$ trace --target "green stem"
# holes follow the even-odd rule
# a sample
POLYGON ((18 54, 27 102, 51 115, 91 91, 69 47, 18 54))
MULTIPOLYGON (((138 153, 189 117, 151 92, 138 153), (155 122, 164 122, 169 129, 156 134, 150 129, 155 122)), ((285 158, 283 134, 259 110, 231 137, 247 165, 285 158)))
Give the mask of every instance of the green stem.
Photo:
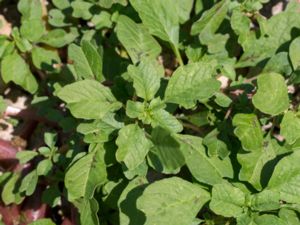
POLYGON ((172 45, 172 48, 178 61, 180 66, 183 66, 184 64, 179 50, 174 44, 170 44, 172 45))

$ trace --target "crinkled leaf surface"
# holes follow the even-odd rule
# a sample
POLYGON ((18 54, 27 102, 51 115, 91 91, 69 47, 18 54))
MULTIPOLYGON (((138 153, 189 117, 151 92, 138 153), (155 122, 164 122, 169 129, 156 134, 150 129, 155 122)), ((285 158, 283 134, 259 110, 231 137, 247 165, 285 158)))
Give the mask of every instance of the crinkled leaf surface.
POLYGON ((161 52, 161 48, 157 41, 152 37, 143 24, 137 24, 132 20, 128 17, 124 16, 119 16, 116 31, 119 40, 123 44, 129 55, 131 59, 134 64, 140 61, 143 57, 156 58, 159 54, 161 52))
POLYGON ((29 67, 24 60, 19 54, 15 53, 4 57, 4 58, 1 63, 1 73, 3 81, 7 83, 11 81, 18 85, 19 85, 27 91, 33 94, 34 93, 36 92, 38 88, 38 84, 35 77, 34 76, 31 72, 29 68, 29 67))
POLYGON ((209 205, 212 211, 219 215, 221 215, 227 217, 236 217, 240 216, 243 212, 244 211, 243 207, 245 206, 245 195, 240 189, 233 186, 229 183, 225 182, 223 183, 214 185, 212 190, 212 194, 211 201, 209 205))
POLYGON ((295 39, 291 42, 289 49, 289 53, 290 59, 292 63, 294 70, 296 70, 300 65, 300 56, 299 51, 300 53, 300 39, 299 37, 295 39))
POLYGON ((298 118, 296 114, 291 111, 288 111, 284 116, 280 125, 280 133, 285 139, 288 144, 292 144, 296 142, 296 140, 300 138, 300 118, 298 118))
POLYGON ((263 134, 258 120, 256 115, 252 114, 236 114, 233 119, 233 126, 235 126, 236 127, 234 131, 235 135, 238 137, 241 142, 244 149, 244 150, 251 151, 258 151, 262 148, 263 144, 263 134))
POLYGON ((272 115, 277 115, 283 112, 288 109, 289 105, 288 91, 284 79, 280 74, 274 73, 266 73, 260 75, 257 79, 258 86, 257 93, 253 97, 252 101, 255 107, 264 113, 272 115))
POLYGON ((169 81, 166 91, 165 96, 165 100, 168 102, 176 103, 185 108, 190 108, 194 107, 197 101, 206 101, 211 97, 219 90, 220 86, 220 82, 213 78, 214 66, 212 62, 200 62, 198 63, 191 63, 187 65, 179 67, 174 73, 169 81))
POLYGON ((165 173, 176 173, 179 171, 180 167, 184 165, 185 159, 183 154, 180 149, 180 145, 176 139, 172 136, 170 132, 160 127, 155 127, 152 132, 152 141, 154 145, 151 149, 149 155, 150 165, 160 172, 165 173))
POLYGON ((268 189, 271 190, 280 192, 280 199, 289 203, 299 203, 300 199, 300 189, 299 185, 300 179, 300 166, 299 162, 300 158, 300 151, 296 151, 291 154, 285 157, 278 162, 268 184, 268 189))
POLYGON ((116 138, 116 143, 118 147, 118 149, 116 153, 116 159, 120 162, 124 162, 124 163, 130 171, 134 169, 143 162, 148 152, 152 146, 152 145, 151 141, 146 138, 145 133, 137 124, 131 124, 124 127, 119 131, 119 135, 117 139, 116 138))
POLYGON ((96 47, 91 43, 87 41, 83 40, 81 47, 77 45, 73 44, 69 45, 68 50, 68 52, 69 58, 73 61, 75 70, 78 75, 84 78, 94 78, 94 79, 102 81, 103 80, 102 69, 102 58, 96 47))
POLYGON ((176 46, 179 42, 179 16, 176 12, 177 12, 177 5, 179 2, 175 2, 172 0, 167 0, 163 1, 157 0, 130 0, 130 2, 138 13, 144 25, 149 29, 150 33, 166 41, 171 43, 176 46))
POLYGON ((158 64, 158 62, 154 60, 151 60, 147 58, 145 58, 137 67, 133 66, 132 65, 128 67, 128 71, 129 75, 133 80, 133 85, 136 91, 137 96, 138 96, 146 100, 150 100, 153 99, 160 86, 160 81, 164 74, 164 70, 162 66, 158 64))
POLYGON ((71 201, 82 198, 91 199, 93 196, 96 187, 106 181, 106 176, 107 176, 105 163, 104 160, 104 154, 105 152, 101 144, 90 147, 92 148, 90 152, 81 158, 73 164, 71 166, 67 171, 65 177, 65 183, 68 193, 68 199, 71 201))
POLYGON ((204 190, 199 186, 197 184, 193 184, 189 182, 177 177, 167 178, 153 183, 146 187, 142 195, 138 198, 137 203, 137 208, 145 213, 146 218, 145 225, 162 224, 175 224, 173 225, 191 224, 197 214, 203 206, 210 198, 209 193, 204 190))
POLYGON ((223 182, 223 177, 233 177, 233 171, 231 163, 228 157, 222 160, 216 156, 210 157, 207 156, 205 148, 202 144, 202 140, 201 138, 189 135, 176 135, 176 136, 180 142, 181 148, 184 155, 187 166, 194 177, 200 182, 212 185, 223 182))
POLYGON ((61 99, 66 102, 68 107, 73 115, 78 118, 91 119, 101 119, 109 112, 115 111, 121 107, 120 103, 116 101, 115 97, 114 97, 109 89, 98 82, 93 80, 83 80, 65 86, 60 90, 58 91, 57 96, 61 99))

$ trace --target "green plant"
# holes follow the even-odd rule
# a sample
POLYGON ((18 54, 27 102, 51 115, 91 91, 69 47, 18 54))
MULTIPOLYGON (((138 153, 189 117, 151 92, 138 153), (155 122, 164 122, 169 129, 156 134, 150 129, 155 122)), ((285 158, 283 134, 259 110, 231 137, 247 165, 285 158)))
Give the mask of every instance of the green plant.
POLYGON ((13 122, 16 129, 27 123, 35 124, 20 135, 27 140, 26 150, 18 150, 10 143, 0 141, 0 164, 3 172, 0 178, 2 192, 0 210, 4 224, 30 224, 135 225, 194 225, 198 224, 279 225, 300 225, 300 117, 299 113, 300 23, 300 3, 296 0, 290 0, 284 11, 274 16, 265 11, 275 1, 261 0, 128 0, 54 0, 47 2, 36 0, 2 1, 0 6, 18 10, 10 36, 0 35, 1 87, 0 109, 5 120, 10 116, 19 120, 13 122), (26 95, 28 104, 27 109, 16 113, 9 112, 6 101, 12 97, 6 90, 18 94, 26 95), (39 211, 38 218, 33 218, 34 210, 39 211), (11 209, 11 218, 5 214, 11 209))

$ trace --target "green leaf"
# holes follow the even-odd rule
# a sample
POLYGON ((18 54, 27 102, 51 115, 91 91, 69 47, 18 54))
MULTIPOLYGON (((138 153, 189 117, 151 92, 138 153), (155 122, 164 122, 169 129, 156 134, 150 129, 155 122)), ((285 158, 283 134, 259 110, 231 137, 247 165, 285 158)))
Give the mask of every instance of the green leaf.
POLYGON ((4 82, 7 83, 11 81, 20 86, 32 94, 36 92, 38 88, 38 84, 34 76, 31 72, 28 65, 26 63, 21 56, 16 53, 14 53, 5 57, 4 57, 1 63, 1 71, 2 77, 4 82))
POLYGON ((88 119, 100 119, 104 117, 108 113, 117 110, 121 107, 120 103, 116 101, 115 97, 111 93, 110 89, 104 86, 100 83, 96 81, 92 80, 83 80, 65 86, 60 90, 58 91, 57 96, 61 99, 67 103, 67 105, 74 117, 88 119))
POLYGON ((222 0, 204 13, 203 14, 200 19, 195 22, 192 26, 191 30, 191 34, 193 35, 202 33, 202 37, 205 32, 208 33, 205 35, 208 35, 214 33, 219 28, 220 24, 224 19, 226 15, 228 6, 228 1, 226 0, 222 0))
POLYGON ((195 0, 176 0, 172 2, 176 7, 176 14, 178 15, 180 24, 182 24, 189 20, 191 11, 193 7, 194 1, 195 0))
POLYGON ((21 185, 19 189, 20 192, 25 192, 26 195, 29 196, 33 194, 36 188, 38 180, 38 177, 37 170, 33 170, 25 176, 22 180, 21 185))
POLYGON ((71 166, 67 171, 65 177, 65 185, 67 189, 68 193, 68 200, 73 201, 82 197, 88 199, 92 199, 95 189, 106 181, 106 176, 107 176, 105 163, 104 160, 104 154, 105 152, 101 144, 97 145, 91 145, 91 151, 86 155, 81 158, 73 164, 71 166))
POLYGON ((80 47, 74 44, 69 45, 68 50, 68 54, 69 58, 73 61, 76 72, 80 77, 87 78, 93 78, 97 80, 102 81, 103 80, 102 67, 102 58, 100 54, 95 46, 89 42, 85 40, 82 41, 82 46, 80 47))
POLYGON ((116 33, 118 38, 125 48, 129 55, 133 63, 135 64, 145 57, 149 58, 154 59, 160 54, 161 48, 157 41, 150 35, 148 31, 143 24, 137 24, 132 20, 128 17, 121 15, 118 19, 116 29, 116 33))
POLYGON ((148 152, 152 146, 152 145, 151 141, 146 138, 144 130, 143 130, 136 124, 131 124, 124 127, 119 131, 119 135, 117 139, 116 138, 116 143, 118 147, 118 149, 116 153, 116 157, 117 161, 121 162, 125 162, 124 163, 129 170, 133 170, 143 162, 148 152))
POLYGON ((300 138, 300 120, 294 112, 289 111, 285 113, 285 114, 280 125, 280 133, 285 139, 288 144, 293 144, 297 141, 296 140, 300 138))
POLYGON ((27 52, 31 51, 32 47, 32 46, 29 41, 25 38, 22 38, 20 35, 18 28, 14 27, 12 30, 11 35, 13 37, 14 43, 20 51, 24 53, 27 52))
POLYGON ((209 205, 211 210, 217 214, 226 217, 236 217, 240 216, 243 212, 244 211, 243 207, 245 206, 245 195, 240 189, 233 186, 229 183, 228 182, 224 182, 224 183, 214 185, 212 191, 212 196, 211 201, 209 205))
POLYGON ((217 184, 222 182, 224 177, 233 178, 233 171, 231 163, 228 157, 222 160, 216 156, 210 157, 207 156, 204 146, 202 144, 202 138, 189 135, 175 135, 180 142, 181 148, 182 153, 184 154, 186 163, 188 168, 193 176, 197 181, 211 185, 217 184))
POLYGON ((290 63, 290 60, 287 52, 279 52, 279 53, 273 56, 270 59, 266 64, 263 70, 263 73, 273 72, 285 75, 285 76, 289 76, 292 72, 293 71, 292 67, 290 63))
POLYGON ((18 3, 18 10, 22 15, 22 20, 39 19, 42 17, 42 8, 41 1, 39 0, 20 0, 18 3))
POLYGON ((108 113, 100 120, 96 120, 92 122, 82 123, 77 127, 77 131, 80 133, 84 134, 85 136, 84 140, 89 143, 103 143, 108 141, 112 139, 114 132, 115 131, 124 127, 124 123, 120 122, 115 119, 115 114, 113 113, 108 113))
POLYGON ((261 147, 261 148, 249 153, 242 153, 237 155, 238 162, 240 163, 241 167, 241 169, 239 175, 239 179, 242 181, 246 181, 253 185, 253 187, 257 189, 257 190, 261 190, 264 185, 266 184, 266 180, 268 176, 265 174, 269 172, 264 171, 264 167, 265 167, 267 163, 276 158, 276 145, 278 145, 275 140, 268 140, 270 141, 265 141, 264 147, 261 147))
POLYGON ((62 29, 53 29, 43 36, 39 41, 52 47, 60 48, 74 41, 78 35, 78 33, 76 29, 71 29, 69 33, 62 29))
POLYGON ((207 147, 208 151, 207 150, 207 155, 211 157, 212 156, 217 156, 221 158, 222 159, 227 158, 225 157, 229 155, 229 151, 227 146, 226 143, 218 138, 219 133, 218 129, 214 129, 204 137, 203 142, 203 144, 207 147))
POLYGON ((285 208, 281 208, 283 209, 280 209, 279 213, 279 217, 286 222, 286 225, 299 225, 300 223, 299 219, 296 212, 292 210, 285 208))
POLYGON ((182 131, 183 128, 181 123, 172 115, 164 109, 167 106, 159 99, 161 98, 154 98, 150 103, 150 104, 145 103, 135 102, 128 100, 126 106, 126 114, 131 118, 137 118, 143 121, 144 124, 150 124, 154 128, 159 126, 171 132, 177 133, 182 131))
POLYGON ((253 195, 251 195, 251 207, 253 210, 260 211, 270 211, 279 209, 281 207, 280 202, 280 196, 279 192, 267 190, 265 190, 261 192, 253 195))
POLYGON ((55 64, 60 64, 61 62, 60 58, 57 51, 55 50, 47 49, 40 47, 35 46, 32 50, 32 59, 34 66, 38 68, 39 69, 51 72, 55 72, 55 64))
POLYGON ((160 172, 168 174, 172 173, 176 173, 179 171, 180 167, 184 165, 185 161, 184 156, 180 150, 180 146, 177 140, 173 137, 172 137, 170 132, 160 127, 155 127, 152 132, 152 141, 154 145, 151 150, 149 154, 150 165, 156 170, 160 172))
POLYGON ((196 184, 189 183, 181 178, 175 177, 167 178, 153 183, 146 187, 141 197, 138 198, 137 203, 137 208, 141 210, 145 214, 146 218, 145 225, 162 224, 170 224, 174 225, 191 224, 197 214, 203 206, 210 198, 209 193, 204 190, 196 184))
POLYGON ((285 221, 284 221, 276 216, 269 214, 264 214, 260 216, 255 215, 251 216, 246 214, 244 214, 238 218, 237 219, 237 224, 240 225, 268 225, 272 224, 281 225, 286 225, 285 221))
POLYGON ((38 153, 34 151, 28 151, 25 150, 17 152, 16 157, 19 161, 21 164, 25 164, 26 163, 32 159, 36 156, 38 155, 38 153))
POLYGON ((51 170, 53 165, 50 159, 45 159, 39 162, 36 171, 37 169, 37 175, 40 176, 44 176, 48 175, 48 174, 51 170))
POLYGON ((258 151, 262 148, 263 144, 263 134, 261 128, 261 127, 257 118, 256 115, 252 114, 236 114, 233 119, 233 126, 235 126, 234 134, 238 137, 242 144, 244 150, 249 151, 258 151))
POLYGON ((167 102, 176 103, 188 109, 195 106, 197 101, 204 102, 214 95, 220 88, 220 82, 215 79, 212 76, 214 72, 214 67, 212 63, 206 62, 199 62, 197 63, 191 63, 187 65, 179 67, 174 73, 169 81, 165 94, 165 99, 167 102))
POLYGON ((146 219, 144 213, 137 209, 137 208, 136 204, 137 200, 142 194, 147 183, 148 183, 146 179, 141 177, 137 177, 137 178, 129 182, 128 184, 122 192, 119 199, 118 200, 118 207, 120 215, 120 225, 139 225, 144 223, 146 219))
POLYGON ((55 27, 64 27, 72 25, 70 18, 67 14, 63 13, 64 12, 58 9, 50 9, 48 13, 48 20, 49 24, 55 27))
POLYGON ((76 0, 71 3, 71 5, 73 10, 72 15, 73 17, 77 18, 81 18, 85 20, 89 20, 92 16, 93 15, 90 9, 93 5, 92 3, 85 1, 80 0, 76 0))
POLYGON ((216 95, 215 102, 220 106, 225 108, 230 106, 229 105, 232 103, 232 100, 226 95, 222 93, 216 93, 215 97, 216 95))
POLYGON ((279 114, 283 112, 288 109, 289 105, 288 91, 285 82, 283 78, 280 74, 274 73, 266 73, 260 75, 257 80, 258 84, 258 88, 257 92, 253 97, 252 101, 255 107, 264 113, 269 114, 274 116, 279 114))
POLYGON ((20 32, 22 36, 32 42, 37 42, 42 36, 45 32, 45 26, 41 18, 37 19, 32 19, 23 21, 21 26, 20 28, 20 32))
MULTIPOLYGON (((259 15, 257 19, 260 28, 259 32, 254 31, 251 27, 251 20, 248 19, 248 29, 241 30, 242 36, 240 34, 239 43, 242 45, 244 52, 237 65, 237 67, 242 67, 253 66, 262 61, 273 56, 273 55, 281 50, 279 50, 285 43, 289 43, 293 35, 293 30, 300 27, 299 12, 300 6, 297 1, 290 1, 286 8, 284 12, 275 15, 268 19, 265 19, 260 16, 259 15), (259 34, 259 38, 257 35, 259 34)), ((237 20, 235 17, 233 20, 237 20)))
POLYGON ((8 205, 12 203, 20 204, 23 200, 23 199, 19 192, 15 191, 17 190, 17 183, 19 180, 20 176, 21 175, 17 173, 13 173, 11 177, 6 181, 3 187, 1 195, 1 200, 5 203, 3 204, 8 205))
POLYGON ((142 1, 138 0, 130 0, 130 2, 134 8, 139 14, 140 18, 141 18, 144 25, 149 29, 150 33, 160 38, 165 41, 169 42, 176 46, 178 45, 179 41, 179 17, 177 13, 173 13, 177 11, 177 4, 172 0, 163 0, 165 1, 157 0, 146 0, 142 1))
POLYGON ((300 65, 300 53, 299 55, 300 49, 300 37, 299 37, 295 39, 291 42, 289 49, 289 53, 290 59, 294 69, 295 71, 300 65))
POLYGON ((164 74, 164 70, 162 66, 157 63, 159 62, 146 58, 141 61, 141 62, 137 67, 133 66, 129 66, 128 69, 129 76, 133 79, 133 85, 136 91, 137 96, 138 96, 148 101, 153 99, 160 86, 160 80, 163 76, 164 74))
POLYGON ((51 219, 39 219, 35 221, 27 225, 55 225, 51 219))
POLYGON ((99 3, 101 7, 107 8, 107 9, 112 7, 113 4, 117 4, 117 3, 123 6, 126 6, 127 4, 127 0, 101 0, 103 1, 99 1, 101 2, 99 3))
POLYGON ((267 187, 266 189, 280 192, 280 199, 286 202, 291 203, 299 203, 300 199, 300 189, 299 185, 300 179, 300 166, 299 162, 300 158, 300 151, 296 151, 291 154, 285 157, 278 162, 275 168, 267 187))
POLYGON ((261 225, 268 225, 272 224, 281 225, 286 225, 285 221, 281 219, 276 216, 268 214, 264 214, 264 215, 259 216, 254 219, 254 224, 261 225))
POLYGON ((74 203, 77 208, 78 208, 80 216, 80 224, 99 225, 99 221, 97 213, 99 209, 98 202, 93 198, 89 199, 85 198, 82 198, 77 200, 74 203))

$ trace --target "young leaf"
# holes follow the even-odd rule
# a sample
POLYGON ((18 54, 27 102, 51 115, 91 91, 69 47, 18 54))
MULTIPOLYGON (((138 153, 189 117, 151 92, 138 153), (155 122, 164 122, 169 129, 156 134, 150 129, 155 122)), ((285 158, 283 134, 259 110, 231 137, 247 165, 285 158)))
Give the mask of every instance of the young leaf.
POLYGON ((285 139, 288 144, 292 144, 296 142, 296 140, 300 138, 300 120, 295 113, 294 113, 290 111, 286 112, 280 125, 281 129, 280 128, 280 133, 285 139))
POLYGON ((1 200, 5 203, 3 204, 8 205, 12 203, 20 204, 23 200, 23 199, 20 193, 16 191, 17 187, 17 183, 20 177, 20 174, 16 173, 13 173, 11 177, 7 180, 3 187, 1 195, 1 200))
POLYGON ((36 92, 38 88, 38 84, 34 76, 31 72, 29 68, 29 67, 21 56, 16 53, 11 54, 5 57, 4 58, 1 63, 1 71, 2 77, 4 82, 7 83, 11 81, 20 86, 32 94, 36 92))
POLYGON ((22 150, 24 151, 20 151, 16 154, 16 158, 18 159, 21 164, 25 164, 26 163, 32 159, 36 156, 38 155, 38 153, 34 151, 30 151, 22 150))
POLYGON ((117 102, 115 98, 109 89, 98 82, 93 80, 83 80, 67 85, 57 92, 57 96, 61 99, 67 103, 67 105, 74 117, 88 119, 100 119, 104 117, 108 113, 117 110, 121 107, 121 103, 117 102))
POLYGON ((175 117, 165 110, 163 109, 166 107, 165 103, 160 100, 160 98, 156 98, 151 101, 149 105, 138 102, 134 102, 130 100, 127 101, 126 108, 126 114, 131 118, 137 118, 143 121, 144 124, 150 124, 154 128, 159 126, 169 131, 170 132, 176 133, 181 132, 183 128, 181 124, 175 117))
POLYGON ((67 171, 65 177, 65 185, 67 189, 68 193, 68 200, 73 201, 80 198, 91 199, 93 196, 96 187, 102 184, 106 181, 106 168, 104 160, 104 154, 105 152, 101 144, 91 146, 92 150, 91 152, 81 158, 73 164, 71 166, 67 171))
POLYGON ((149 34, 147 29, 145 28, 143 24, 137 24, 132 20, 129 17, 121 15, 118 19, 118 22, 116 28, 116 33, 120 41, 123 45, 127 51, 133 63, 135 64, 145 57, 152 59, 154 59, 158 56, 161 51, 161 48, 157 41, 149 34))
POLYGON ((80 47, 74 44, 69 45, 68 50, 68 54, 69 58, 73 61, 75 70, 77 74, 83 78, 92 78, 101 81, 103 81, 102 67, 102 58, 96 47, 88 41, 84 40, 83 42, 82 40, 82 46, 80 47))
POLYGON ((211 201, 209 205, 212 211, 219 215, 221 215, 225 217, 239 217, 244 211, 243 207, 245 206, 245 194, 239 189, 231 185, 230 183, 225 182, 223 183, 214 185, 212 191, 212 196, 211 201))
POLYGON ((129 66, 128 69, 129 76, 133 79, 133 85, 136 91, 137 96, 138 96, 148 101, 153 99, 160 86, 160 80, 163 76, 164 74, 164 70, 162 66, 157 63, 159 62, 146 58, 145 57, 137 67, 133 66, 129 66))
POLYGON ((238 137, 242 144, 244 150, 249 151, 258 151, 262 148, 263 144, 263 134, 258 120, 255 114, 236 114, 233 119, 233 126, 235 126, 234 134, 238 137))
POLYGON ((253 97, 252 101, 255 107, 260 110, 260 111, 274 116, 279 114, 283 112, 288 109, 289 105, 288 91, 284 79, 280 74, 274 73, 266 73, 260 75, 257 80, 258 84, 258 88, 257 92, 253 97))
POLYGON ((208 100, 211 97, 219 90, 220 86, 220 82, 213 78, 214 67, 212 62, 200 62, 196 63, 191 63, 185 66, 179 67, 174 73, 169 81, 165 94, 165 100, 168 102, 176 103, 188 109, 195 106, 197 101, 203 102, 208 100))
POLYGON ((145 132, 136 124, 131 124, 124 127, 119 131, 119 135, 117 139, 116 138, 116 143, 118 147, 118 149, 116 153, 116 157, 117 161, 121 162, 125 162, 124 163, 129 170, 133 170, 143 162, 148 152, 152 146, 152 142, 145 137, 145 132))
POLYGON ((36 188, 38 180, 38 177, 37 170, 33 170, 25 176, 22 180, 21 185, 19 189, 20 192, 26 192, 24 193, 28 196, 32 195, 36 188))
POLYGON ((202 138, 196 137, 189 135, 175 135, 180 142, 181 150, 184 155, 187 166, 194 177, 194 178, 200 182, 212 185, 220 183, 223 181, 223 177, 233 178, 233 171, 231 163, 228 157, 222 160, 220 160, 217 156, 209 157, 207 155, 205 149, 202 144, 202 138))
POLYGON ((162 224, 170 224, 174 225, 191 224, 197 214, 210 197, 208 193, 196 184, 189 183, 189 182, 177 177, 172 177, 157 181, 149 185, 144 191, 142 195, 138 198, 137 203, 137 208, 145 214, 146 218, 145 225, 162 224))
POLYGON ((180 146, 177 140, 173 137, 172 137, 170 132, 160 127, 155 127, 152 132, 152 141, 154 145, 151 150, 149 154, 150 165, 156 170, 160 172, 168 174, 171 173, 176 173, 179 171, 180 167, 184 165, 185 161, 184 156, 180 150, 180 146))

